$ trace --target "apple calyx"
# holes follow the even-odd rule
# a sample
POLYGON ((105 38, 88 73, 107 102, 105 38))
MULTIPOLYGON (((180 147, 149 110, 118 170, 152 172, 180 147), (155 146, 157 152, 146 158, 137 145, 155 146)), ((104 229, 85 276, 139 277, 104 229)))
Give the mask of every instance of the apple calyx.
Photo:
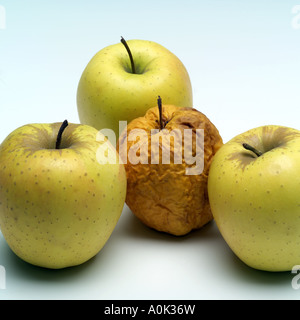
POLYGON ((134 62, 132 54, 130 49, 125 39, 121 36, 121 42, 125 47, 129 56, 131 64, 132 73, 135 74, 136 74, 136 71, 134 62))
POLYGON ((62 136, 62 135, 64 131, 68 125, 68 121, 66 119, 62 124, 59 130, 56 142, 56 149, 60 149, 61 142, 62 136))
POLYGON ((259 157, 263 154, 262 152, 256 149, 250 145, 246 143, 243 143, 243 146, 246 150, 253 151, 251 152, 255 153, 256 156, 259 157))

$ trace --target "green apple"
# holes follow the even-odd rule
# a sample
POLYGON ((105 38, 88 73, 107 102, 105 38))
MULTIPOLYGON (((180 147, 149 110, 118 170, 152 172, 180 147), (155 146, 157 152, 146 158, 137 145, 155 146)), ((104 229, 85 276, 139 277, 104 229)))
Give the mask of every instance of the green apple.
POLYGON ((34 265, 47 268, 57 269, 81 264, 93 257, 100 251, 109 238, 121 214, 125 201, 127 183, 124 165, 119 163, 116 155, 114 164, 108 157, 118 153, 111 145, 96 129, 89 126, 76 124, 68 124, 66 120, 64 123, 25 125, 12 132, 3 142, 0 147, 0 227, 3 235, 11 249, 22 259, 34 265))
POLYGON ((151 41, 139 40, 131 40, 127 42, 122 38, 121 43, 109 46, 101 50, 93 57, 84 70, 78 85, 77 98, 78 113, 81 123, 90 125, 98 129, 112 129, 118 140, 119 134, 119 121, 125 121, 129 122, 138 117, 143 116, 149 108, 155 106, 158 94, 163 98, 165 104, 171 104, 183 107, 192 107, 192 89, 190 79, 187 70, 178 57, 161 45, 151 41))
POLYGON ((210 169, 208 181, 208 187, 209 199, 213 215, 220 232, 229 246, 238 257, 249 266, 258 269, 268 271, 290 271, 294 265, 300 264, 300 131, 287 127, 271 125, 255 128, 237 136, 222 146, 214 157, 210 169))

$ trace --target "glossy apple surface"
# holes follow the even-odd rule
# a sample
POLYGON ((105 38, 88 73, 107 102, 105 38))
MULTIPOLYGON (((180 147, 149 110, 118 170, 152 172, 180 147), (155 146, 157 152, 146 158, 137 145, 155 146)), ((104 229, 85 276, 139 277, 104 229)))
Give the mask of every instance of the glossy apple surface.
POLYGON ((295 265, 300 263, 300 132, 294 129, 280 126, 264 126, 247 131, 223 145, 214 157, 209 173, 208 186, 209 198, 213 215, 220 231, 229 246, 241 260, 251 267, 262 270, 271 271, 289 271, 295 265), (260 157, 251 151, 244 148, 244 142, 261 152, 260 157))
POLYGON ((129 57, 127 52, 122 43, 109 46, 99 51, 90 61, 83 72, 78 86, 77 97, 77 101, 78 111, 81 123, 90 125, 98 129, 112 129, 115 133, 117 139, 119 136, 119 121, 125 121, 129 122, 136 118, 144 115, 149 108, 154 106, 158 95, 161 96, 165 104, 172 104, 184 107, 192 107, 193 103, 191 82, 187 71, 180 59, 167 49, 159 44, 151 41, 139 40, 129 40, 127 42, 132 54, 137 73, 133 74, 129 57))
MULTIPOLYGON (((4 140, 0 147, 0 225, 2 233, 11 249, 22 259, 32 264, 43 267, 57 269, 81 264, 96 255, 108 240, 119 218, 123 208, 126 192, 126 177, 124 167, 118 163, 114 164, 100 164, 105 163, 107 159, 96 159, 106 153, 98 151, 108 143, 99 142, 100 138, 96 129, 84 125, 70 124, 63 133, 60 148, 56 150, 56 140, 61 123, 53 124, 38 124, 26 125, 15 130, 4 140)), ((110 154, 115 151, 109 144, 110 154)))

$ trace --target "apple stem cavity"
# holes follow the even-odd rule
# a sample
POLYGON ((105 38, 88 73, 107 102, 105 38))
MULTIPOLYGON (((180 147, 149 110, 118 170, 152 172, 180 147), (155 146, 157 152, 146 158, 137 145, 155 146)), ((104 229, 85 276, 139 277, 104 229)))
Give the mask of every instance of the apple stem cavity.
POLYGON ((62 135, 64 131, 68 125, 68 121, 66 119, 62 124, 59 130, 56 142, 56 149, 60 149, 61 142, 62 138, 62 135))
POLYGON ((260 151, 259 151, 250 145, 246 143, 243 143, 243 147, 247 150, 251 151, 256 154, 257 157, 260 157, 263 153, 260 151))
POLYGON ((131 64, 132 73, 135 74, 136 74, 136 71, 134 62, 132 54, 130 49, 126 41, 122 36, 121 38, 121 42, 125 47, 129 56, 131 64))
POLYGON ((163 127, 162 112, 162 100, 160 96, 158 96, 158 100, 157 100, 159 112, 159 120, 160 130, 163 130, 164 126, 163 127))

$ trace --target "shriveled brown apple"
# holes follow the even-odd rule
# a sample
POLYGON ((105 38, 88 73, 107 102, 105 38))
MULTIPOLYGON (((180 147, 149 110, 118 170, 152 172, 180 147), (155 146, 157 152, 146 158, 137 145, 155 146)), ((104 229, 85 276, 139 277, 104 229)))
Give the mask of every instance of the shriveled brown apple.
POLYGON ((161 99, 158 100, 159 107, 154 107, 148 110, 144 117, 140 117, 130 122, 121 134, 117 144, 117 148, 124 163, 127 175, 127 190, 126 203, 131 210, 145 225, 156 230, 179 236, 187 234, 192 230, 200 228, 213 219, 208 199, 207 186, 208 172, 213 157, 223 143, 222 139, 217 129, 209 119, 202 113, 195 109, 179 107, 171 105, 161 105, 161 99))

